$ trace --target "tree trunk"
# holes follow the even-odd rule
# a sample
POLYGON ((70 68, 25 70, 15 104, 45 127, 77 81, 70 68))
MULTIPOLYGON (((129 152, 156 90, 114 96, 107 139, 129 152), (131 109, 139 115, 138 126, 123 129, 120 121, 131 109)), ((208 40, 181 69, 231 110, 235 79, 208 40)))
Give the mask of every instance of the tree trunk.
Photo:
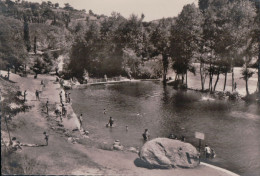
POLYGON ((213 74, 214 74, 212 70, 209 75, 209 91, 212 92, 213 88, 212 83, 213 85, 213 74))
POLYGON ((182 72, 182 84, 184 84, 184 74, 182 72))
POLYGON ((34 53, 37 54, 37 37, 35 35, 34 40, 34 53))
POLYGON ((234 90, 234 69, 232 65, 232 93, 234 90))
MULTIPOLYGON (((259 51, 258 56, 258 98, 260 101, 260 34, 258 37, 258 53, 259 51)), ((258 11, 259 9, 260 11, 259 7, 260 9, 259 5, 260 7, 260 2, 258 5, 258 11)), ((260 13, 259 11, 257 12, 260 13)))
POLYGON ((176 72, 175 79, 176 82, 177 78, 178 74, 176 72))
POLYGON ((188 88, 188 75, 187 77, 188 71, 186 69, 186 88, 188 88))
POLYGON ((200 65, 200 69, 201 83, 202 91, 204 91, 204 81, 202 69, 204 67, 204 63, 201 62, 200 65))
MULTIPOLYGON (((211 79, 211 69, 209 71, 209 89, 210 91, 211 79)), ((211 66, 209 67, 211 68, 211 66)))
POLYGON ((214 72, 213 71, 212 65, 210 62, 209 73, 209 91, 212 92, 212 84, 213 76, 214 72))
POLYGON ((225 76, 224 85, 223 91, 225 91, 227 78, 227 72, 225 72, 225 76))
POLYGON ((12 144, 11 136, 10 133, 7 122, 6 115, 4 115, 6 125, 9 137, 10 143, 12 144))
POLYGON ((218 70, 217 76, 214 87, 214 93, 216 89, 216 87, 219 79, 220 71, 220 67, 218 70))
POLYGON ((246 80, 246 89, 247 97, 249 95, 248 84, 248 78, 246 78, 245 82, 246 80))
POLYGON ((8 66, 8 81, 10 77, 10 68, 8 66))
POLYGON ((168 63, 169 65, 168 60, 168 56, 165 54, 162 55, 163 63, 163 84, 166 85, 166 79, 168 68, 168 63))

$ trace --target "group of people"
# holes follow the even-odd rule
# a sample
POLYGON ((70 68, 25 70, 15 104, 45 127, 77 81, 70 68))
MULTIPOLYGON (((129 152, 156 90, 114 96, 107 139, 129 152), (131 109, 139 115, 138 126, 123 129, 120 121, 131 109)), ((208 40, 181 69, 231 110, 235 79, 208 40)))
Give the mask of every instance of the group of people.
POLYGON ((65 92, 65 101, 66 103, 70 103, 71 99, 70 98, 70 91, 69 93, 65 92))
MULTIPOLYGON (((148 129, 145 129, 144 133, 142 134, 144 141, 148 141, 150 137, 150 135, 148 131, 148 129)), ((108 123, 105 125, 108 127, 113 127, 114 121, 114 119, 110 116, 108 123)), ((128 131, 128 125, 126 125, 126 131, 128 131)), ((106 114, 105 108, 104 110, 104 114, 106 114)))
MULTIPOLYGON (((206 159, 213 158, 217 157, 216 156, 215 150, 211 148, 206 144, 204 150, 205 155, 206 159)), ((142 135, 144 141, 148 141, 150 139, 150 135, 148 131, 148 129, 145 129, 144 133, 142 135)), ((107 125, 105 126, 109 127, 113 127, 114 121, 115 120, 111 117, 110 117, 107 125)), ((178 139, 176 135, 172 134, 170 134, 168 138, 177 140, 178 139)), ((186 137, 182 135, 180 139, 180 140, 184 142, 186 139, 184 138, 186 137)), ((126 131, 128 131, 128 126, 126 126, 126 131)), ((81 124, 82 122, 82 120, 78 120, 80 121, 81 124)), ((105 112, 105 108, 104 110, 104 114, 106 114, 105 112)), ((82 117, 82 113, 81 116, 79 117, 82 117)))
MULTIPOLYGON (((70 97, 70 93, 66 92, 65 93, 65 103, 70 103, 71 99, 70 97)), ((61 91, 59 95, 60 95, 60 103, 63 104, 63 100, 62 95, 63 92, 61 91)))
MULTIPOLYGON (((206 159, 213 158, 217 157, 215 151, 206 144, 204 150, 205 155, 206 159)), ((66 115, 66 109, 63 103, 62 94, 63 92, 61 91, 59 95, 60 95, 60 101, 62 109, 61 113, 59 110, 55 110, 55 114, 58 116, 59 114, 62 122, 62 116, 66 115)), ((20 142, 15 140, 17 139, 14 137, 11 142, 12 147, 18 149, 16 148, 21 148, 20 146, 20 142)), ((144 141, 148 141, 150 139, 150 135, 148 131, 148 129, 145 129, 143 134, 142 135, 144 141)), ((110 116, 108 123, 105 125, 108 127, 113 127, 114 123, 114 119, 110 116)), ((70 93, 65 92, 65 101, 66 103, 70 103, 71 99, 70 98, 70 93)), ((83 114, 80 114, 80 116, 78 118, 80 129, 82 129, 83 119, 83 114)), ((46 146, 48 146, 48 142, 49 136, 47 133, 48 132, 43 132, 44 137, 46 144, 46 146)), ((46 105, 45 103, 47 115, 49 115, 49 103, 47 99, 46 105)), ((39 92, 37 89, 35 93, 36 97, 36 100, 40 100, 39 96, 39 92)), ((170 134, 168 138, 173 139, 177 139, 177 136, 173 135, 175 134, 170 134)), ((25 89, 24 94, 24 101, 26 101, 26 96, 27 94, 25 89)), ((181 138, 181 141, 185 141, 185 137, 183 135, 181 138)), ((106 116, 106 109, 104 109, 104 113, 106 116)), ((126 131, 128 131, 128 126, 126 126, 126 131)), ((41 84, 44 85, 42 80, 41 84)))
MULTIPOLYGON (((8 143, 6 147, 10 147, 8 148, 12 150, 10 151, 17 151, 18 149, 22 149, 21 145, 22 146, 40 146, 36 144, 25 144, 19 143, 21 142, 17 140, 16 137, 12 137, 12 138, 9 143, 8 143)), ((44 131, 43 133, 45 142, 46 142, 45 145, 48 146, 48 141, 49 137, 48 133, 44 131)))
MULTIPOLYGON (((62 118, 63 120, 62 116, 66 116, 67 115, 67 111, 65 105, 64 105, 62 96, 63 92, 62 91, 59 93, 61 106, 61 111, 58 109, 57 109, 53 112, 56 114, 56 118, 60 117, 60 121, 62 122, 62 118)), ((65 92, 65 101, 66 103, 70 102, 70 93, 65 92)), ((47 106, 46 107, 47 109, 47 106)))

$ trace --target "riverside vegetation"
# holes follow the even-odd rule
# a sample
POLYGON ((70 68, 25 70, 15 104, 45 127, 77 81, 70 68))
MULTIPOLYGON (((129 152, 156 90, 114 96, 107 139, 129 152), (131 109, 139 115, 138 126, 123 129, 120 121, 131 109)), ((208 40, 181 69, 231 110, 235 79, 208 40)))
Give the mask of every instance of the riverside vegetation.
POLYGON ((257 72, 259 65, 259 18, 259 1, 243 1, 219 0, 215 1, 207 0, 200 0, 197 8, 194 3, 186 5, 178 16, 161 19, 148 22, 144 21, 145 15, 138 16, 132 15, 127 19, 118 13, 114 12, 109 16, 95 14, 91 9, 87 14, 85 10, 76 10, 67 3, 61 8, 58 3, 47 2, 35 3, 24 1, 15 1, 8 0, 0 2, 1 12, 1 36, 1 44, 0 48, 1 56, 0 64, 1 69, 27 72, 32 71, 37 74, 55 71, 66 79, 74 77, 82 83, 89 77, 101 78, 105 75, 109 77, 122 75, 132 78, 162 78, 166 84, 166 76, 169 69, 173 69, 176 74, 175 80, 179 80, 187 86, 187 72, 195 73, 196 69, 193 63, 199 63, 202 91, 206 90, 205 79, 209 79, 208 91, 214 92, 219 80, 219 76, 223 74, 225 78, 223 88, 225 92, 227 75, 232 72, 232 92, 235 88, 234 67, 243 67, 241 74, 246 83, 245 89, 248 95, 248 80, 257 72), (64 64, 62 71, 60 67, 61 60, 64 64))
MULTIPOLYGON (((224 75, 225 79, 222 91, 226 90, 227 73, 232 75, 232 92, 235 88, 234 67, 243 67, 241 74, 246 83, 245 89, 249 98, 248 81, 258 71, 258 81, 260 76, 259 69, 260 65, 259 54, 259 1, 255 0, 200 0, 197 8, 195 4, 187 4, 177 17, 172 17, 146 22, 144 13, 139 17, 135 15, 125 18, 121 14, 114 12, 109 16, 95 14, 92 10, 87 11, 74 9, 68 2, 61 8, 58 3, 47 2, 37 3, 25 1, 15 1, 8 0, 0 2, 0 70, 8 70, 7 80, 10 72, 18 73, 22 76, 29 74, 37 74, 54 73, 65 79, 76 78, 81 84, 90 78, 103 78, 105 74, 109 77, 122 75, 131 78, 163 78, 163 83, 166 84, 168 70, 173 70, 176 75, 173 79, 187 88, 188 78, 188 73, 196 73, 196 68, 199 69, 201 90, 215 92, 220 76, 224 75), (206 88, 205 83, 207 78, 209 80, 206 88), (199 67, 194 66, 199 63, 199 67)), ((29 108, 21 102, 17 100, 21 105, 21 111, 29 108)))

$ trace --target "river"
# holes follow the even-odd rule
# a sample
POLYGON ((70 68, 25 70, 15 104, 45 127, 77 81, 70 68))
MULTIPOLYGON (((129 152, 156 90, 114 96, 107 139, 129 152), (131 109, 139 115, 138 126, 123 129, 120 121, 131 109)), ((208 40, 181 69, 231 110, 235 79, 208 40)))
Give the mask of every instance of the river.
POLYGON ((199 142, 194 136, 195 131, 205 133, 205 139, 202 143, 203 147, 206 143, 216 151, 217 157, 207 162, 211 164, 225 168, 243 176, 260 176, 260 109, 258 104, 248 104, 242 101, 234 101, 216 100, 207 95, 192 91, 183 92, 174 90, 171 86, 163 87, 160 82, 143 81, 141 82, 136 82, 106 85, 100 85, 90 86, 84 89, 75 89, 71 91, 71 95, 73 108, 77 115, 83 112, 83 125, 90 133, 90 137, 98 141, 103 142, 112 143, 115 139, 119 139, 124 146, 140 147, 143 145, 142 134, 145 128, 149 129, 152 138, 159 137, 167 137, 171 132, 179 137, 185 136, 187 142, 191 143, 197 147, 199 142), (115 121, 115 128, 108 128, 105 127, 111 115, 115 121), (128 127, 128 132, 126 129, 126 124, 128 127))

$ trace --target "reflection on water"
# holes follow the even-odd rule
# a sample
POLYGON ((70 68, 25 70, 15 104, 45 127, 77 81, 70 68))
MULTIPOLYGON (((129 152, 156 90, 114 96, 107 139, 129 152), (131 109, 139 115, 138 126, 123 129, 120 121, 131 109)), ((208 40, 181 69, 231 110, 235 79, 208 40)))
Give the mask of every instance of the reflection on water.
POLYGON ((84 119, 83 126, 90 131, 90 137, 103 142, 108 142, 112 143, 115 139, 119 139, 123 145, 130 146, 141 147, 143 143, 142 138, 142 134, 145 128, 149 129, 152 138, 159 137, 167 137, 171 132, 180 137, 184 135, 187 141, 198 147, 198 141, 194 137, 194 132, 196 131, 205 133, 206 138, 202 144, 208 143, 217 152, 217 158, 211 161, 212 164, 223 167, 245 176, 255 176, 260 175, 260 114, 258 106, 254 104, 247 104, 243 102, 228 102, 211 99, 213 98, 197 92, 190 91, 186 92, 177 91, 169 87, 163 87, 160 83, 150 82, 138 82, 110 85, 104 85, 90 86, 85 89, 78 89, 72 90, 72 98, 73 108, 77 114, 83 113, 84 119), (106 128, 105 125, 108 121, 110 115, 115 119, 115 128, 106 128), (128 131, 126 131, 126 125, 128 125, 128 131), (106 114, 103 113, 106 108, 106 114))

